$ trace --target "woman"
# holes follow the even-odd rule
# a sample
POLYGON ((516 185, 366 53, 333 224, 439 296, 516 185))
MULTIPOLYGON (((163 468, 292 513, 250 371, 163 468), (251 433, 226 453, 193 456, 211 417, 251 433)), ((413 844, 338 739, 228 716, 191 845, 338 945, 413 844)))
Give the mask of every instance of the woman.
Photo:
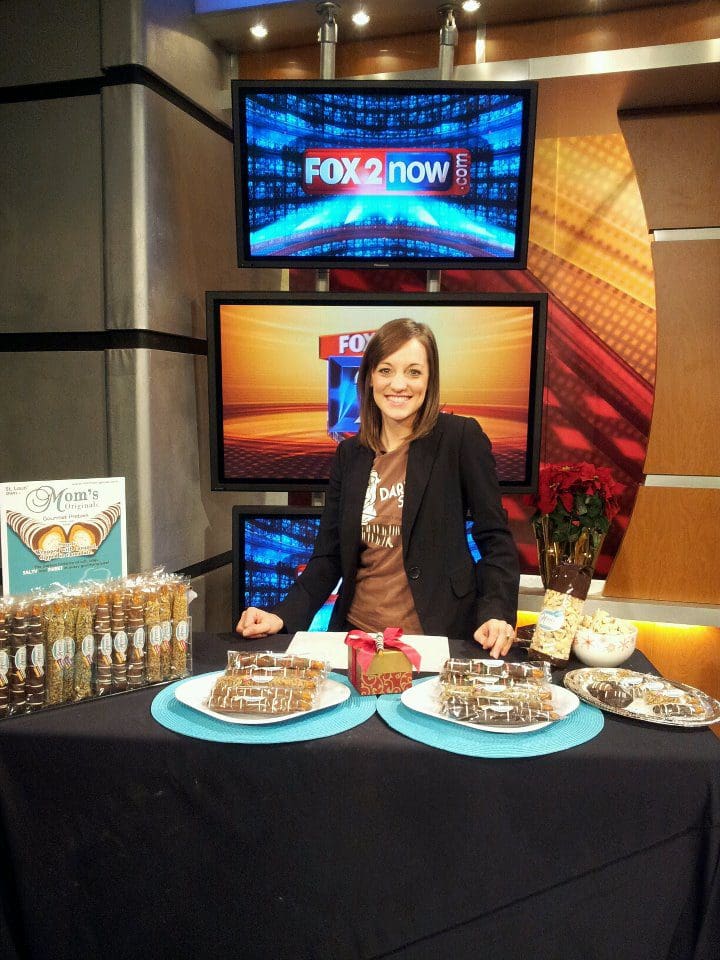
POLYGON ((330 622, 330 630, 402 628, 405 634, 439 635, 476 640, 493 657, 505 656, 513 642, 519 580, 518 555, 507 524, 489 441, 475 419, 439 413, 439 355, 434 335, 427 325, 408 319, 396 319, 379 328, 367 346, 358 375, 361 426, 358 435, 340 443, 332 465, 326 503, 312 557, 285 599, 270 612, 251 607, 244 611, 235 630, 248 639, 305 629, 342 576, 342 585, 330 622), (483 559, 475 564, 467 543, 465 522, 468 512, 473 521, 472 534, 483 559))

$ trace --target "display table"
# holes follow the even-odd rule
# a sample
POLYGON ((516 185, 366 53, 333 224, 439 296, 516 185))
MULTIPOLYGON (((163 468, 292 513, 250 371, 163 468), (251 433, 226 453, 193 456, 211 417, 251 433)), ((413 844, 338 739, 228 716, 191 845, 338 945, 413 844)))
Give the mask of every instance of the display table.
MULTIPOLYGON (((451 960, 717 959, 720 941, 720 742, 711 732, 644 724, 608 714, 601 734, 583 745, 547 756, 508 760, 473 759, 425 746, 392 731, 378 716, 336 737, 273 746, 213 743, 173 734, 150 717, 155 688, 0 723, 0 854, 2 858, 0 952, 4 960, 238 958, 244 960, 451 960)), ((194 673, 224 668, 228 646, 248 646, 232 636, 194 635, 194 673)), ((650 669, 642 654, 636 653, 627 666, 650 669)), ((274 648, 283 650, 289 638, 275 638, 274 648)))

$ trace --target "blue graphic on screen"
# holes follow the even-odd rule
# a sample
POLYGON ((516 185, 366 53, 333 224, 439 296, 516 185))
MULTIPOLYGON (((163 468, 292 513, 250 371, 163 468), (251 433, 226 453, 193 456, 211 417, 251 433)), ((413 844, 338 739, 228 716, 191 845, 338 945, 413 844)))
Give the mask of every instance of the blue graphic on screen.
MULTIPOLYGON (((320 523, 320 516, 276 516, 241 517, 244 533, 241 541, 244 545, 243 565, 244 569, 244 582, 240 584, 243 609, 249 606, 269 609, 282 600, 310 558, 320 523)), ((340 585, 340 581, 314 618, 308 630, 326 632, 329 628, 329 621, 340 585)), ((470 531, 471 525, 469 520, 466 525, 469 549, 476 563, 481 558, 470 531)))
POLYGON ((328 360, 328 435, 337 441, 358 432, 359 424, 359 406, 357 392, 357 376, 362 356, 330 356, 328 360))
POLYGON ((247 177, 244 189, 250 257, 393 259, 513 259, 520 243, 518 218, 522 203, 524 113, 527 101, 521 92, 484 93, 468 91, 339 91, 332 93, 298 90, 247 91, 244 95, 247 177))

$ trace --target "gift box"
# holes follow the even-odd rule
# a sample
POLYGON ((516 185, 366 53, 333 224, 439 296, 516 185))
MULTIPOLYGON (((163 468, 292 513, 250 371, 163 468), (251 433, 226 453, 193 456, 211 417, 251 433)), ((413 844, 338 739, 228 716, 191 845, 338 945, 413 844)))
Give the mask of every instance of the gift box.
POLYGON ((401 641, 402 630, 398 628, 388 628, 382 633, 369 634, 359 630, 350 631, 345 639, 348 649, 348 674, 351 681, 361 695, 377 695, 387 693, 399 693, 411 686, 413 668, 420 670, 420 656, 414 648, 401 641))

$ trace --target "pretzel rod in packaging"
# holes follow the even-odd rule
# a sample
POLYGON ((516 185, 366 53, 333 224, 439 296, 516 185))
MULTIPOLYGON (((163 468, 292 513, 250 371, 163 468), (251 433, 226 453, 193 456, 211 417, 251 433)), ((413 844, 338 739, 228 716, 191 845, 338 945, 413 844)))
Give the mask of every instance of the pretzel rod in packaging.
POLYGON ((160 606, 157 591, 151 590, 146 597, 144 610, 146 634, 146 677, 148 682, 158 682, 163 679, 161 658, 162 630, 160 616, 160 606))
POLYGON ((8 674, 10 659, 7 623, 7 616, 4 609, 0 606, 0 718, 5 718, 8 714, 8 674))
POLYGON ((145 684, 145 652, 146 644, 145 625, 142 594, 138 591, 134 591, 131 596, 127 612, 128 653, 127 680, 129 688, 137 688, 145 684))
POLYGON ((127 689, 128 635, 126 629, 126 618, 124 593, 120 591, 115 591, 112 596, 110 627, 112 639, 112 652, 111 685, 113 691, 121 691, 127 689))
POLYGON ((51 705, 56 705, 63 702, 65 639, 64 616, 62 603, 56 601, 46 607, 44 621, 45 644, 46 654, 46 702, 51 705))
POLYGON ((95 694, 99 696, 104 695, 112 689, 112 638, 110 622, 110 612, 107 594, 103 593, 98 596, 98 603, 95 613, 94 625, 96 670, 95 677, 95 694))
POLYGON ((9 692, 9 714, 15 714, 25 712, 26 706, 26 658, 27 620, 25 611, 21 608, 16 608, 11 620, 10 643, 10 665, 8 674, 9 692))
POLYGON ((30 611, 27 627, 26 658, 26 698, 28 709, 33 710, 41 708, 45 701, 45 654, 40 604, 34 604, 30 611))
POLYGON ((62 668, 63 682, 62 702, 67 702, 71 700, 74 680, 75 638, 75 627, 77 616, 77 603, 69 597, 63 610, 64 626, 64 642, 62 668))
POLYGON ((87 598, 82 598, 79 603, 75 625, 75 654, 73 684, 73 700, 78 701, 92 697, 92 678, 95 656, 95 647, 93 631, 93 614, 87 598))
POLYGON ((189 612, 188 589, 186 583, 179 583, 172 589, 172 626, 171 649, 171 676, 175 678, 183 676, 187 671, 187 660, 189 629, 189 612))
POLYGON ((160 625, 160 668, 162 680, 168 680, 171 676, 171 657, 172 635, 172 598, 167 584, 162 584, 158 591, 158 606, 160 625))

